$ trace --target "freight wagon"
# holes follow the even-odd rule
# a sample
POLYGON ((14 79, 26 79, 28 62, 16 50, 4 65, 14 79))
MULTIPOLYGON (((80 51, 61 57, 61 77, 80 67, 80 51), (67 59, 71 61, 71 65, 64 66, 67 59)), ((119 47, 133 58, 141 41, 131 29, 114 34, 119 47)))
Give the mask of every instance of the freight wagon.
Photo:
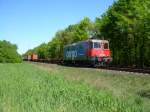
POLYGON ((28 61, 38 61, 38 56, 39 55, 35 54, 28 55, 30 54, 23 56, 23 60, 28 61))
POLYGON ((36 54, 32 54, 31 57, 32 62, 33 61, 37 61, 38 59, 38 55, 36 54))
POLYGON ((27 55, 27 61, 31 61, 31 55, 27 55))

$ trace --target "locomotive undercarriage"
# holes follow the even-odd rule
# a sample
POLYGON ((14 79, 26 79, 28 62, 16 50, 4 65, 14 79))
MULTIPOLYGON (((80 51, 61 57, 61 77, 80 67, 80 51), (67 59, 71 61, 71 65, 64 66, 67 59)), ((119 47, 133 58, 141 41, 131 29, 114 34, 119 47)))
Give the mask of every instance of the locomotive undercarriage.
POLYGON ((102 66, 108 66, 109 64, 112 60, 110 57, 98 57, 100 58, 96 57, 94 58, 90 58, 86 60, 65 60, 62 62, 66 65, 82 66, 91 66, 95 67, 102 66))

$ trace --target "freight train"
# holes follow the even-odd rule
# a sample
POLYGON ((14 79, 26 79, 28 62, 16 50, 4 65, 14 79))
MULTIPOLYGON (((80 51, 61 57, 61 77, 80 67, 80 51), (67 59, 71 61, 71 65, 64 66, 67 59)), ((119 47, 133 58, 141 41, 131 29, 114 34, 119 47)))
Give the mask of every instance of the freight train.
MULTIPOLYGON (((77 43, 70 44, 65 46, 64 49, 64 53, 63 60, 61 60, 61 64, 62 63, 66 65, 70 64, 77 65, 85 65, 100 66, 109 65, 112 60, 112 59, 110 55, 109 42, 106 40, 90 39, 89 40, 77 42, 77 43)), ((24 60, 35 61, 43 61, 43 59, 38 59, 38 56, 35 54, 31 54, 33 55, 27 55, 26 59, 24 60)), ((49 61, 49 62, 54 60, 46 60, 49 61)), ((46 61, 45 59, 44 61, 46 61)), ((58 62, 57 60, 56 62, 58 62)))

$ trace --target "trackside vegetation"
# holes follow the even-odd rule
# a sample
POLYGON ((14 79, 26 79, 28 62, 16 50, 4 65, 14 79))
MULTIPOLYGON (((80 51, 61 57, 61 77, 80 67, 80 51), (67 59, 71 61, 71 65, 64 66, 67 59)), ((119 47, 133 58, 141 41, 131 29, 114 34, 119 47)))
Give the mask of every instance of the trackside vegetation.
POLYGON ((5 41, 0 41, 0 63, 20 63, 22 60, 21 56, 17 53, 17 46, 15 44, 11 44, 10 42, 3 40, 5 41))
POLYGON ((63 57, 63 47, 68 44, 73 43, 80 41, 89 39, 89 37, 95 37, 101 39, 109 40, 110 44, 110 47, 114 65, 124 66, 128 66, 141 67, 141 68, 150 66, 150 15, 150 6, 150 0, 115 0, 112 6, 110 6, 106 12, 102 15, 100 17, 96 17, 94 22, 90 20, 90 19, 86 17, 82 20, 76 24, 70 25, 65 29, 57 32, 51 41, 47 43, 44 43, 40 45, 33 49, 29 50, 26 54, 28 54, 37 53, 41 59, 62 59, 63 57))
POLYGON ((87 68, 73 67, 65 66, 61 66, 53 64, 49 64, 35 63, 34 65, 40 69, 45 70, 51 72, 57 72, 57 74, 61 73, 61 77, 62 76, 67 80, 72 82, 72 81, 80 83, 84 83, 93 88, 100 91, 107 91, 107 93, 112 94, 113 97, 118 97, 119 99, 123 99, 131 103, 139 104, 140 107, 143 107, 143 111, 145 112, 149 112, 150 110, 150 76, 147 74, 130 73, 126 72, 112 71, 99 69, 87 68))
POLYGON ((20 63, 22 64, 0 64, 0 71, 1 69, 0 76, 0 111, 3 112, 144 112, 143 109, 142 103, 134 102, 129 102, 128 100, 120 99, 116 97, 112 94, 109 92, 105 90, 98 90, 91 87, 84 83, 65 80, 62 73, 58 71, 52 72, 43 70, 38 68, 33 65, 24 63, 20 63))

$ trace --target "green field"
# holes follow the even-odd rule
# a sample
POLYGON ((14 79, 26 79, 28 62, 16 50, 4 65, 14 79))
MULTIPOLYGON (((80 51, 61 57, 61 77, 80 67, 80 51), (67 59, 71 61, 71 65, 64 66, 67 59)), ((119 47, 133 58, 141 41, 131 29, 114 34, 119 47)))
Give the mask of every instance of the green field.
POLYGON ((126 73, 110 71, 104 71, 96 69, 84 68, 65 67, 56 65, 36 64, 23 63, 21 64, 0 64, 0 112, 150 112, 150 76, 146 76, 136 75, 126 73))

